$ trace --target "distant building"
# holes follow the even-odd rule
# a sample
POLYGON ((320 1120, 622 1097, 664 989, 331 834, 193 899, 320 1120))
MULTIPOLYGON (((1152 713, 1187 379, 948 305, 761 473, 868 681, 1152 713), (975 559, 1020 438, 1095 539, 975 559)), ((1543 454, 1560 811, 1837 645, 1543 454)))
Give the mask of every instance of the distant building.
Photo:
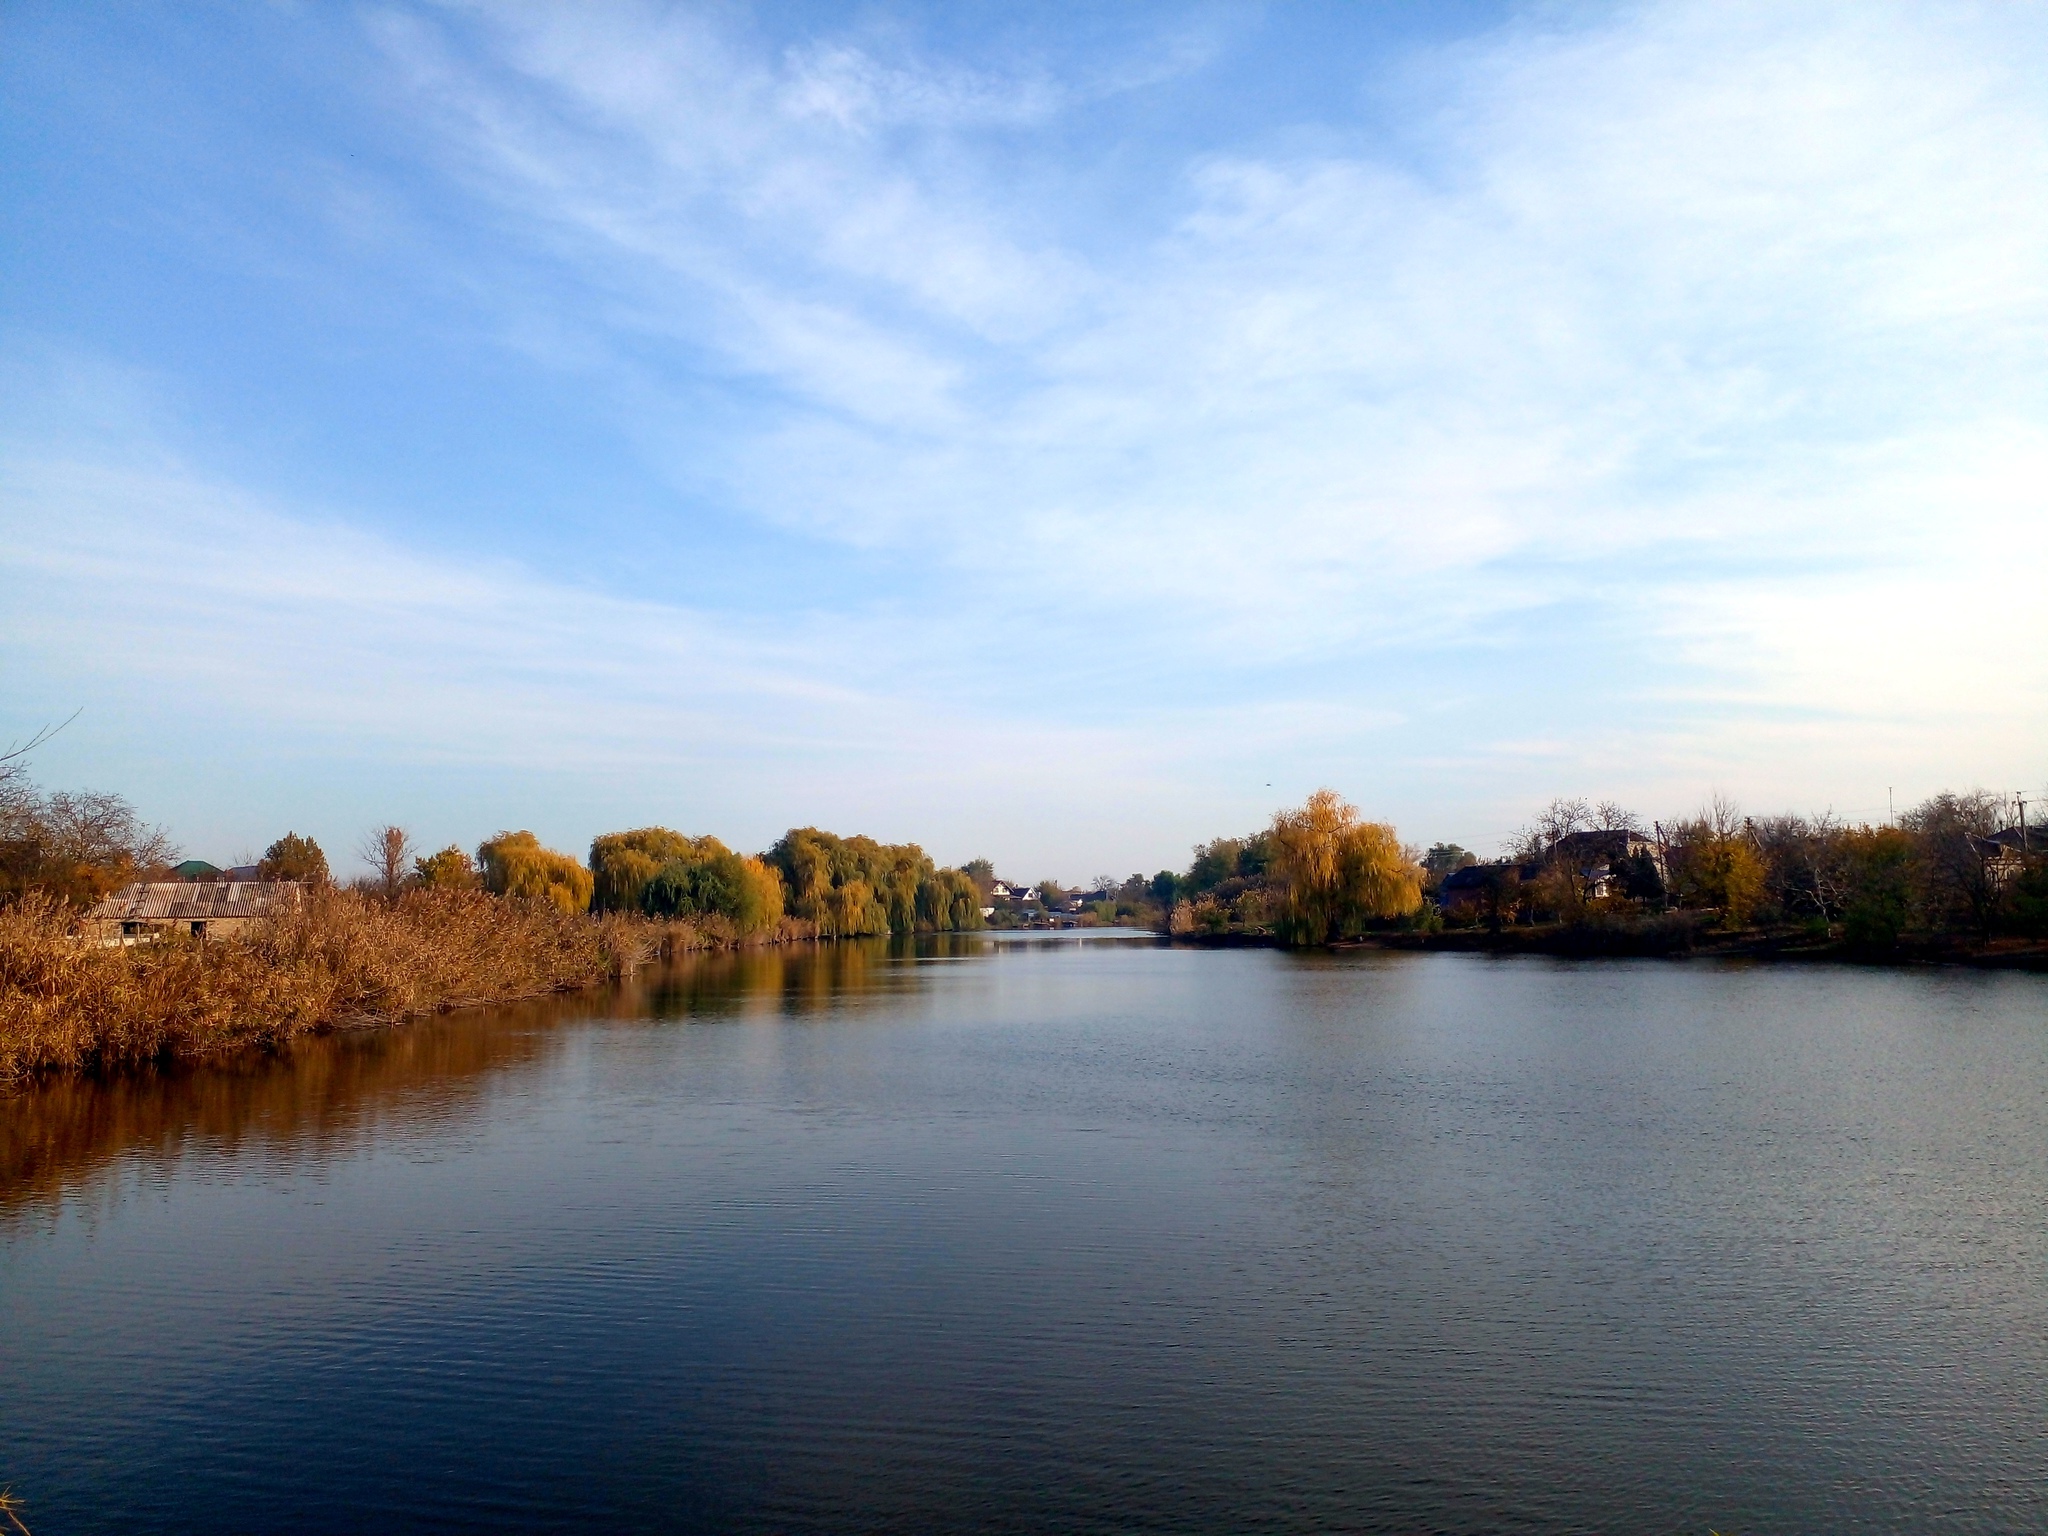
MULTIPOLYGON (((1503 861, 1464 866, 1447 874, 1439 886, 1439 905, 1446 914, 1485 909, 1496 889, 1512 893, 1525 881, 1534 881, 1543 871, 1544 865, 1503 861)), ((1511 909, 1518 898, 1510 895, 1505 904, 1511 909)))
POLYGON ((139 882, 126 887, 97 904, 86 916, 87 933, 109 944, 146 941, 168 934, 187 933, 197 938, 224 936, 243 929, 285 905, 297 905, 305 888, 298 882, 205 881, 179 882, 139 882))
POLYGON ((222 878, 223 870, 203 860, 193 859, 184 861, 173 868, 171 872, 180 882, 191 883, 209 882, 222 878))
POLYGON ((1645 855, 1655 861, 1661 877, 1664 871, 1662 853, 1658 843, 1648 835, 1637 831, 1618 829, 1575 832, 1559 838, 1550 848, 1547 862, 1565 862, 1581 870, 1589 870, 1599 866, 1613 866, 1645 855))
POLYGON ((2015 827, 2003 829, 1986 837, 1971 835, 1969 839, 1972 849, 1982 861, 1994 888, 2002 888, 2022 873, 2028 855, 2048 852, 2048 838, 2037 829, 2015 827))

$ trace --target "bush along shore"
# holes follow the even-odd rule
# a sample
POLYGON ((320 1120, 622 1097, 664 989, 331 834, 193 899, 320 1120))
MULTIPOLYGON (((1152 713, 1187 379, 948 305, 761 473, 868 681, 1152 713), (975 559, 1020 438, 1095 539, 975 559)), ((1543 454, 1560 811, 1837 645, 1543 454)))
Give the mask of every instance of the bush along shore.
POLYGON ((340 1028, 393 1024, 413 1015, 584 988, 612 980, 643 964, 687 951, 809 939, 816 925, 790 916, 746 935, 718 913, 656 920, 627 912, 585 916, 538 897, 498 897, 479 889, 408 888, 391 899, 366 891, 316 885, 233 937, 207 940, 174 933, 146 943, 106 945, 79 934, 77 908, 38 892, 0 907, 0 1085, 51 1071, 109 1071, 278 1045, 300 1035, 340 1028))
POLYGON ((587 866, 525 831, 500 831, 471 854, 454 845, 424 855, 397 825, 371 830, 357 849, 372 874, 339 887, 317 842, 287 831, 256 862, 227 869, 179 857, 166 834, 143 823, 119 795, 46 793, 30 783, 19 752, 0 756, 0 1089, 41 1073, 104 1072, 280 1044, 306 1034, 591 987, 682 952, 833 938, 959 931, 983 926, 983 891, 965 871, 939 868, 918 846, 795 828, 762 856, 739 856, 717 839, 653 827, 597 837, 587 866))

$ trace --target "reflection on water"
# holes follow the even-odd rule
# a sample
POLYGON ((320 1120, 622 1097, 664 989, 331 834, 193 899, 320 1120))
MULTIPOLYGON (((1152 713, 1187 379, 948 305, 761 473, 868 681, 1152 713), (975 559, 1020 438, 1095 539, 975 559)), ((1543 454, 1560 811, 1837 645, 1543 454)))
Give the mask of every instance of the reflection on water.
POLYGON ((58 1078, 0 1102, 0 1221, 48 1210, 51 1199, 120 1158, 165 1168, 193 1149, 327 1160, 401 1122, 410 1127, 429 1126, 471 1114, 491 1073, 526 1065, 558 1046, 548 1031, 563 1021, 819 1014, 877 988, 900 991, 917 985, 913 963, 984 955, 993 947, 1074 947, 1074 936, 947 935, 777 946, 686 955, 612 987, 425 1019, 400 1027, 314 1036, 221 1063, 121 1076, 109 1080, 58 1078))
POLYGON ((1442 956, 1221 954, 1091 937, 990 936, 696 956, 612 990, 303 1042, 272 1057, 109 1083, 59 1082, 0 1104, 0 1481, 24 1496, 36 1531, 852 1530, 2044 1531, 2048 1520, 2048 985, 2036 978, 1442 956))

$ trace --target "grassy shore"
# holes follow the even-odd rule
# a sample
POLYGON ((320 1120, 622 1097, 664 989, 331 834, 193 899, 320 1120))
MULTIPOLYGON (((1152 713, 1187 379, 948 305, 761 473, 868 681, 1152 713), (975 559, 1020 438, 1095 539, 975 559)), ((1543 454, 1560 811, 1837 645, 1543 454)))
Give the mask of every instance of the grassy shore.
MULTIPOLYGON (((391 1023, 413 1015, 578 989, 610 980, 658 957, 737 944, 738 936, 722 919, 659 922, 618 914, 597 918, 566 914, 544 902, 502 899, 473 891, 412 890, 391 903, 361 892, 322 888, 301 907, 267 919, 242 936, 203 942, 180 937, 129 947, 103 947, 77 938, 69 908, 36 896, 0 909, 0 1086, 50 1072, 106 1071, 170 1060, 214 1056, 340 1027, 391 1023)), ((787 918, 779 929, 748 942, 808 938, 809 925, 787 918)))

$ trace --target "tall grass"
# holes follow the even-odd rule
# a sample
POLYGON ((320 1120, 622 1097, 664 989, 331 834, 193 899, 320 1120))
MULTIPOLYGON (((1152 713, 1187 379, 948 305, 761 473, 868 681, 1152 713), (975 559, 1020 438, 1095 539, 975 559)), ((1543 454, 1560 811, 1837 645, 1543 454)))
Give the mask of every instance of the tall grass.
POLYGON ((171 1059, 216 1055, 350 1024, 377 1024, 450 1007, 497 1002, 584 987, 616 977, 657 956, 735 942, 716 921, 658 923, 616 914, 596 918, 564 912, 547 901, 498 898, 477 891, 417 889, 390 903, 367 893, 329 888, 315 891, 301 907, 274 915, 239 936, 202 942, 180 937, 129 947, 102 947, 75 936, 71 909, 36 895, 0 910, 0 1084, 51 1071, 108 1070, 171 1059))

